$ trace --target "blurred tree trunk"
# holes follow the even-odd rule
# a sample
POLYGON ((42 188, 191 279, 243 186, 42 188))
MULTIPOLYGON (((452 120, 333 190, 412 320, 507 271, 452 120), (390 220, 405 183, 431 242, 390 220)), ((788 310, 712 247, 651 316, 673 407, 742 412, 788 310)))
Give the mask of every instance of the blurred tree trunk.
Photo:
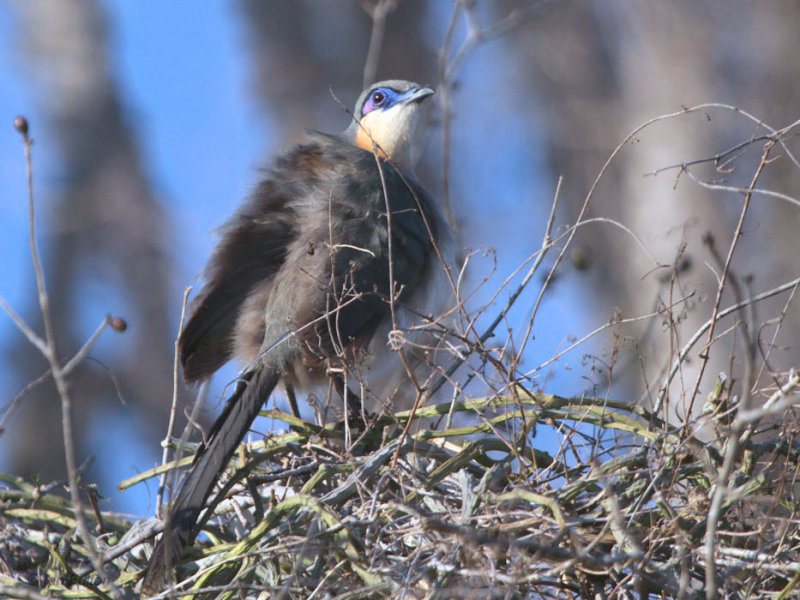
MULTIPOLYGON (((543 16, 517 31, 509 42, 526 75, 522 82, 546 110, 547 138, 554 176, 564 175, 563 197, 574 219, 603 163, 629 132, 651 118, 704 102, 725 102, 753 112, 779 128, 797 119, 798 61, 787 60, 786 47, 796 47, 800 17, 799 2, 753 7, 740 2, 735 9, 715 0, 701 2, 623 3, 566 2, 553 5, 543 16)), ((691 295, 687 303, 675 307, 668 318, 616 328, 616 341, 624 358, 612 379, 651 403, 677 350, 710 317, 717 286, 717 266, 703 240, 710 233, 719 252, 725 257, 741 206, 741 196, 705 190, 683 177, 675 188, 677 171, 646 178, 644 174, 664 166, 713 155, 748 137, 747 128, 755 132, 757 127, 723 114, 684 116, 645 130, 618 156, 591 199, 588 216, 614 218, 639 236, 662 268, 657 267, 629 235, 615 227, 598 224, 583 228, 576 239, 593 261, 586 284, 593 293, 587 310, 594 311, 598 320, 610 319, 616 310, 622 318, 644 315, 691 295)), ((763 197, 755 201, 748 222, 764 230, 751 232, 741 241, 734 258, 732 273, 741 280, 754 273, 753 292, 759 292, 796 277, 798 207, 763 197)), ((673 422, 685 419, 700 364, 700 343, 670 389, 668 418, 673 422)), ((744 357, 731 362, 732 334, 715 344, 704 374, 700 397, 704 398, 718 372, 733 370, 732 376, 741 379, 744 357)), ((788 194, 797 189, 798 169, 783 159, 759 184, 788 194)), ((758 163, 758 155, 743 159, 729 179, 745 186, 758 163)), ((757 326, 776 314, 785 297, 757 307, 757 326)), ((797 346, 775 358, 773 369, 787 368, 798 356, 797 346)), ((796 310, 784 325, 784 339, 798 339, 796 310)), ((498 15, 530 3, 512 1, 497 3, 498 15)), ((721 306, 734 302, 728 285, 721 306)), ((718 334, 734 322, 730 319, 717 326, 718 334)), ((703 406, 696 401, 691 414, 696 417, 703 406)))
MULTIPOLYGON (((726 247, 730 240, 736 213, 728 213, 729 218, 719 218, 719 195, 686 183, 675 190, 675 172, 652 178, 644 175, 662 166, 715 154, 715 138, 696 135, 704 115, 697 114, 686 118, 699 126, 687 127, 685 122, 671 121, 640 134, 641 143, 632 144, 618 160, 619 197, 597 196, 594 213, 618 220, 639 236, 662 267, 656 271, 654 262, 636 247, 634 241, 614 228, 598 228, 608 265, 618 265, 615 295, 626 316, 644 315, 659 309, 665 316, 654 321, 656 325, 667 319, 665 327, 646 323, 622 330, 636 338, 633 367, 640 382, 650 382, 650 390, 638 389, 646 402, 652 402, 677 352, 710 316, 718 284, 713 271, 702 266, 709 257, 702 240, 709 233, 726 247)), ((713 96, 713 55, 707 51, 706 18, 699 4, 646 4, 631 4, 623 10, 618 3, 598 9, 598 17, 611 58, 620 96, 615 103, 619 127, 607 141, 617 144, 630 130, 652 118, 711 100, 713 96)), ((666 417, 673 422, 699 414, 703 404, 693 402, 691 397, 701 364, 698 347, 671 386, 666 417)), ((703 379, 713 382, 718 372, 727 368, 728 353, 719 346, 711 354, 703 379)))
MULTIPOLYGON (((767 11, 760 5, 741 3, 737 11, 731 11, 724 26, 714 28, 719 37, 719 54, 727 59, 720 65, 724 76, 721 93, 727 95, 741 94, 740 106, 762 119, 773 128, 780 129, 800 119, 800 63, 795 58, 800 50, 800 0, 770 3, 767 11), (733 27, 741 27, 747 31, 750 45, 743 48, 733 27)), ((800 276, 800 207, 786 202, 756 195, 748 225, 753 234, 744 237, 737 263, 740 275, 752 275, 751 290, 756 293, 800 276)), ((771 371, 784 371, 800 363, 800 311, 796 299, 788 307, 781 329, 773 345, 771 339, 778 322, 757 331, 759 350, 768 353, 771 371)), ((774 190, 800 200, 800 168, 792 162, 784 149, 777 146, 771 156, 776 159, 759 182, 759 187, 774 190)), ((784 311, 787 298, 782 295, 756 308, 756 326, 784 311)), ((796 158, 800 157, 800 139, 795 131, 783 141, 796 158)), ((765 384, 770 381, 770 373, 763 373, 765 384)))
MULTIPOLYGON (((169 282, 170 262, 166 249, 167 222, 159 200, 154 197, 145 174, 132 127, 136 124, 127 119, 114 76, 104 14, 99 3, 89 0, 23 0, 14 3, 22 52, 29 65, 50 129, 33 122, 33 137, 44 144, 46 131, 56 132, 62 176, 49 198, 39 194, 39 215, 46 215, 46 226, 40 238, 60 359, 67 360, 108 312, 126 317, 129 330, 113 342, 120 350, 111 358, 92 352, 102 362, 86 361, 70 379, 74 399, 75 423, 83 458, 93 450, 86 445, 89 425, 103 427, 102 416, 120 408, 120 396, 156 423, 166 422, 171 392, 172 340, 178 324, 169 318, 168 305, 176 297, 169 282)), ((64 475, 59 402, 53 386, 49 382, 27 395, 22 411, 15 416, 11 453, 15 472, 40 475, 45 481, 64 475)), ((13 354, 22 385, 45 372, 45 363, 26 340, 19 339, 13 354)), ((145 428, 152 443, 164 436, 162 426, 145 428)), ((35 295, 31 293, 29 315, 37 314, 35 295)), ((43 188, 40 171, 34 185, 40 192, 43 188)))

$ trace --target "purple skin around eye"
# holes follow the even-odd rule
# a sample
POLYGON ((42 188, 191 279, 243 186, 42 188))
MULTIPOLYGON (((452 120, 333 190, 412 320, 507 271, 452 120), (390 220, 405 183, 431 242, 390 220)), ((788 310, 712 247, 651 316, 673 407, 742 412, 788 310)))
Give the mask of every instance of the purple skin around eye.
POLYGON ((371 97, 364 105, 362 111, 362 116, 363 116, 374 110, 375 107, 373 103, 371 97))

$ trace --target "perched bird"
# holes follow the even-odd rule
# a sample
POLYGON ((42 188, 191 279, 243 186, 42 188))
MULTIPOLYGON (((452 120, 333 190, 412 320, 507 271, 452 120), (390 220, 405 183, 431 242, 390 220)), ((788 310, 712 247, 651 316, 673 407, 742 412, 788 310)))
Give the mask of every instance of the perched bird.
MULTIPOLYGON (((145 592, 165 587, 182 551, 198 533, 200 512, 238 444, 279 382, 283 382, 292 397, 295 387, 307 388, 326 380, 329 372, 352 373, 367 380, 367 387, 385 393, 388 371, 399 371, 400 362, 388 339, 399 332, 412 342, 419 323, 443 313, 452 303, 454 292, 449 272, 458 262, 454 234, 431 198, 409 171, 410 145, 421 102, 434 93, 430 88, 402 80, 388 80, 371 85, 358 98, 351 124, 341 136, 313 132, 309 141, 280 157, 246 203, 223 229, 222 237, 205 271, 206 284, 193 305, 193 312, 178 342, 185 377, 189 383, 205 380, 234 356, 246 365, 234 392, 199 450, 179 492, 169 506, 163 534, 152 555, 144 583, 145 592)), ((339 376, 337 388, 345 397, 347 387, 339 376)))

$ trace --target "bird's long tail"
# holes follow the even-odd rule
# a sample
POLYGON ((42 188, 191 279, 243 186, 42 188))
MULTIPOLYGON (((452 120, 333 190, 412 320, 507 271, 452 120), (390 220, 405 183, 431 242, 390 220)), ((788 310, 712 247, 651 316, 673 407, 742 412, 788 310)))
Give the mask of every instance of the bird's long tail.
POLYGON ((178 495, 170 505, 163 535, 154 550, 146 572, 142 589, 146 594, 156 593, 167 586, 171 579, 171 571, 176 565, 184 547, 192 543, 196 533, 197 520, 213 488, 238 445, 243 439, 260 410, 280 379, 280 373, 274 369, 263 366, 243 374, 234 393, 227 402, 221 414, 211 428, 208 443, 200 448, 178 495))

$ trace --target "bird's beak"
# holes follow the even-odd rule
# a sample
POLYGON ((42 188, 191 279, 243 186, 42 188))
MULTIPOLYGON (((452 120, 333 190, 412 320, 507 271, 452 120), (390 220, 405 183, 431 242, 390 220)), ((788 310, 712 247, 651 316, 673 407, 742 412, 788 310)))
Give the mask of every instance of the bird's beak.
POLYGON ((400 96, 399 101, 403 104, 407 104, 419 102, 424 99, 434 94, 434 90, 427 87, 417 88, 412 89, 400 96))

